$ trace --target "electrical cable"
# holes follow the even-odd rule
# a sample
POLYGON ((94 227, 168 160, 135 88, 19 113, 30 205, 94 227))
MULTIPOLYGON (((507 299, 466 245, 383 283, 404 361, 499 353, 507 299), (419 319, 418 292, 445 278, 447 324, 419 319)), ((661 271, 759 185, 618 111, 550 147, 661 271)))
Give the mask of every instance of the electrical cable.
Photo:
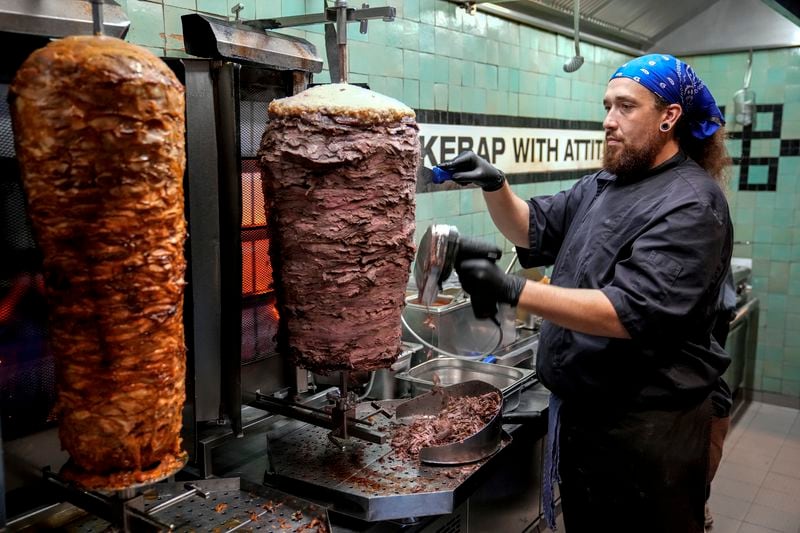
MULTIPOLYGON (((411 328, 403 316, 401 314, 401 322, 408 332, 419 342, 428 348, 440 354, 450 357, 456 357, 461 358, 468 357, 472 358, 472 356, 468 356, 456 354, 446 351, 435 346, 423 339, 411 328)), ((477 359, 481 360, 497 351, 502 344, 503 340, 503 331, 498 321, 494 318, 493 322, 498 326, 499 337, 495 346, 490 350, 478 356, 477 359)))

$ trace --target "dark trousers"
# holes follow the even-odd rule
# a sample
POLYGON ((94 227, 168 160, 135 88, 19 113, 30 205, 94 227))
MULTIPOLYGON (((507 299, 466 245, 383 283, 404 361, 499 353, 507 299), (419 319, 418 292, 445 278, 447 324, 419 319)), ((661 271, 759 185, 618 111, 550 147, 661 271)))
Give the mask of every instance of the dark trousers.
POLYGON ((564 403, 561 416, 560 463, 562 509, 567 533, 597 532, 607 527, 617 532, 700 533, 704 532, 704 507, 709 459, 709 438, 711 415, 710 400, 700 405, 683 411, 646 411, 615 414, 583 413, 564 403))

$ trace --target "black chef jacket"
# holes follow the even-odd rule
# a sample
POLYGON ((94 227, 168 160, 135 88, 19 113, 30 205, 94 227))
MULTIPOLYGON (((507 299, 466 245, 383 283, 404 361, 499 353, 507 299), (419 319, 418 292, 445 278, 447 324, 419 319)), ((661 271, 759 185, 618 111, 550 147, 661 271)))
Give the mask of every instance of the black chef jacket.
POLYGON ((589 407, 627 409, 679 409, 697 404, 706 398, 731 360, 711 336, 718 296, 732 252, 732 230, 727 201, 721 188, 697 163, 680 153, 636 181, 624 181, 604 170, 580 179, 570 190, 530 200, 529 249, 518 249, 523 267, 554 264, 551 282, 559 287, 599 289, 607 296, 632 339, 617 339, 580 333, 544 320, 542 325, 536 365, 539 379, 564 401, 579 402, 589 407))

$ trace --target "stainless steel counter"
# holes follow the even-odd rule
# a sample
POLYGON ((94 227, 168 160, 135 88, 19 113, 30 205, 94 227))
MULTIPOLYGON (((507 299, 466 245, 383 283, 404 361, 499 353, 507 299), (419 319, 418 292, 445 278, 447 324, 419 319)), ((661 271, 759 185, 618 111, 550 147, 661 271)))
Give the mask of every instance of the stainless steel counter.
MULTIPOLYGON (((284 490, 328 507, 333 533, 361 532, 433 532, 446 525, 452 533, 470 531, 522 531, 539 520, 541 512, 540 504, 543 440, 546 430, 546 418, 535 424, 504 426, 513 438, 499 452, 481 464, 448 478, 445 467, 420 467, 416 470, 394 472, 389 468, 390 475, 381 479, 381 472, 374 472, 374 478, 367 478, 348 469, 344 462, 341 467, 348 472, 353 486, 351 504, 361 499, 361 508, 346 509, 347 498, 332 501, 331 493, 323 490, 311 490, 302 483, 289 483, 284 490), (423 516, 424 509, 419 505, 402 509, 393 505, 407 506, 394 494, 368 505, 363 498, 370 488, 370 479, 373 484, 395 484, 401 493, 421 494, 413 492, 421 481, 426 491, 431 487, 443 489, 437 506, 444 500, 446 507, 428 507, 431 511, 445 514, 423 516), (394 518, 369 521, 382 516, 394 518), (365 509, 379 510, 371 515, 365 509)), ((266 452, 265 437, 272 442, 290 444, 293 437, 316 429, 305 424, 279 417, 264 422, 262 430, 228 442, 216 450, 213 458, 215 474, 223 477, 234 476, 260 484, 267 470, 271 470, 266 452)), ((520 393, 520 410, 545 410, 549 393, 538 383, 534 383, 520 393)), ((279 472, 281 459, 287 461, 285 449, 271 455, 279 472)), ((318 465, 311 458, 306 463, 290 467, 314 470, 318 465)), ((315 446, 319 438, 305 438, 315 446)), ((303 461, 302 454, 292 461, 303 461)), ((383 465, 373 462, 376 467, 383 465)))

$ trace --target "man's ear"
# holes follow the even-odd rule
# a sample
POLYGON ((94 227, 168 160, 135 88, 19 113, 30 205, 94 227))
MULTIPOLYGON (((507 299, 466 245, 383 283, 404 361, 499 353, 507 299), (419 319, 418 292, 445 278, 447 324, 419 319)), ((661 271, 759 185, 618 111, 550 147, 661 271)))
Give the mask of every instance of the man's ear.
POLYGON ((664 111, 662 118, 662 124, 664 123, 669 124, 669 129, 673 129, 675 125, 682 115, 682 108, 678 103, 674 103, 668 105, 664 111))

